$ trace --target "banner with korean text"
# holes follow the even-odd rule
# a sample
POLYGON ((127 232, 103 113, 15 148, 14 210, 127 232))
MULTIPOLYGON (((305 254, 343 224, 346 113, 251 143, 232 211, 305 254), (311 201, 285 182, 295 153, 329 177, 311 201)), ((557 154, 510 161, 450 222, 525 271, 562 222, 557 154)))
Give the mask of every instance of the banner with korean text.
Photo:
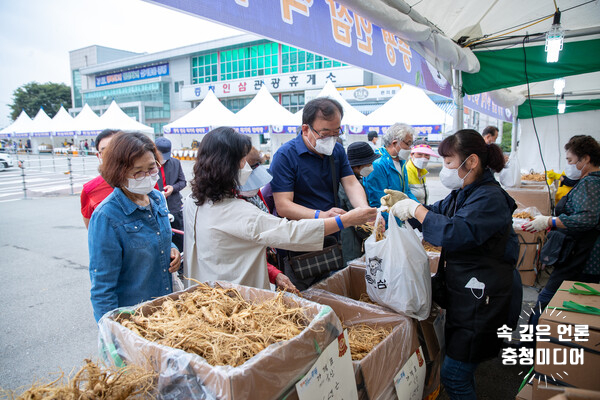
POLYGON ((347 63, 375 73, 384 75, 447 97, 452 97, 450 84, 421 56, 395 35, 373 24, 369 21, 346 7, 332 0, 145 0, 155 3, 263 36, 272 40, 293 46, 347 63))

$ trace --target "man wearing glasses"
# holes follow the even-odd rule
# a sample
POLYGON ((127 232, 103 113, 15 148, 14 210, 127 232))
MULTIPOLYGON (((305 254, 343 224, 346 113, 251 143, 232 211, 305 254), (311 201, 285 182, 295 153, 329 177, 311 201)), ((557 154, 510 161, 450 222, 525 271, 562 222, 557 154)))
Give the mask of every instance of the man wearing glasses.
MULTIPOLYGON (((343 114, 343 107, 336 101, 329 98, 316 98, 305 105, 302 118, 301 134, 283 145, 276 153, 270 168, 273 178, 271 185, 276 210, 279 216, 297 220, 301 219, 334 217, 346 213, 339 206, 337 192, 340 182, 354 208, 369 207, 364 189, 353 173, 342 145, 335 142, 341 133, 341 121, 343 114)), ((294 275, 293 271, 284 270, 299 290, 303 290, 323 277, 301 281, 294 275)))
MULTIPOLYGON (((88 229, 89 221, 94 210, 113 190, 113 189, 104 179, 100 174, 97 177, 83 185, 83 188, 80 197, 81 207, 81 211, 86 228, 88 229)), ((102 162, 102 153, 111 141, 113 135, 119 131, 115 130, 105 129, 96 137, 95 144, 97 152, 96 154, 101 165, 102 162)))

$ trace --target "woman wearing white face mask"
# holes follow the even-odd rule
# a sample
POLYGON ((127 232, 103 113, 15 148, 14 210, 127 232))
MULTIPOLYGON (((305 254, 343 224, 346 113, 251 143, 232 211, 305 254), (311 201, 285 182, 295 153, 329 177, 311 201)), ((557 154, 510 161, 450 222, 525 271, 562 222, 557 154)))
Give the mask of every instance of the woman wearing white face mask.
MULTIPOLYGON (((501 149, 496 145, 486 145, 481 135, 473 130, 462 130, 445 139, 440 145, 439 152, 444 159, 443 169, 439 176, 442 183, 452 191, 448 197, 430 206, 424 206, 411 199, 402 200, 393 205, 390 212, 402 220, 416 218, 422 225, 423 236, 426 241, 436 246, 442 246, 439 269, 445 273, 446 290, 441 290, 433 293, 434 299, 447 309, 445 330, 446 350, 447 355, 441 369, 441 379, 451 399, 475 399, 474 377, 475 369, 480 362, 496 357, 503 341, 497 338, 497 329, 508 323, 513 283, 513 272, 518 254, 518 239, 512 227, 512 214, 516 207, 514 200, 506 193, 494 179, 492 170, 501 171, 505 164, 501 149)), ((517 300, 516 307, 520 310, 521 303, 517 300)))
MULTIPOLYGON (((381 157, 373 163, 373 171, 363 182, 369 203, 373 207, 379 207, 381 198, 386 195, 385 189, 389 189, 402 192, 408 197, 414 200, 417 200, 410 188, 406 165, 409 158, 413 141, 414 131, 412 127, 406 124, 396 123, 388 129, 383 137, 383 147, 379 149, 381 157)), ((387 213, 382 214, 387 220, 387 213)))
POLYGON ((598 283, 600 278, 600 144, 591 136, 578 135, 572 137, 565 146, 567 163, 565 170, 567 178, 574 180, 579 180, 572 190, 557 203, 555 209, 555 216, 539 216, 529 223, 524 225, 524 229, 533 232, 544 230, 551 228, 552 232, 548 234, 549 239, 543 250, 547 250, 546 246, 557 246, 557 242, 552 240, 551 236, 565 235, 559 257, 565 257, 564 261, 558 261, 554 264, 555 268, 546 285, 539 295, 535 309, 537 314, 532 317, 532 323, 536 325, 539 314, 537 310, 545 308, 564 280, 576 280, 580 282, 591 282, 598 283), (569 243, 573 243, 573 247, 567 251, 569 243))
POLYGON ((360 225, 375 217, 377 211, 370 208, 356 209, 343 215, 329 218, 293 220, 282 219, 264 212, 254 205, 237 197, 236 188, 245 184, 252 170, 245 160, 252 146, 249 137, 238 133, 231 128, 222 127, 209 132, 200 143, 191 183, 192 195, 186 199, 184 206, 184 223, 185 227, 184 248, 186 275, 200 281, 223 280, 264 289, 270 289, 265 250, 269 247, 297 251, 315 251, 323 249, 324 236, 337 232, 341 227, 360 225))
MULTIPOLYGON (((348 146, 347 153, 348 161, 354 174, 359 182, 363 185, 363 180, 371 174, 373 170, 372 163, 380 157, 377 153, 376 155, 369 143, 363 142, 353 142, 348 146)), ((363 247, 363 242, 371 233, 358 227, 350 227, 341 230, 342 252, 344 265, 364 254, 363 247)), ((348 211, 354 209, 342 185, 339 185, 338 196, 340 200, 340 206, 343 210, 348 211)))
POLYGON ((432 149, 431 147, 423 141, 417 141, 414 145, 411 151, 411 157, 406 166, 408 177, 409 186, 411 191, 420 203, 426 205, 428 198, 428 191, 426 183, 426 176, 428 172, 426 168, 431 157, 439 157, 432 149))
POLYGON ((88 240, 90 259, 91 297, 96 322, 108 311, 121 307, 131 306, 172 292, 171 272, 176 272, 180 264, 180 253, 172 242, 172 235, 165 198, 155 187, 158 177, 158 167, 161 156, 152 141, 145 134, 119 132, 114 136, 103 154, 103 162, 100 166, 101 175, 115 190, 95 209, 89 224, 88 240))

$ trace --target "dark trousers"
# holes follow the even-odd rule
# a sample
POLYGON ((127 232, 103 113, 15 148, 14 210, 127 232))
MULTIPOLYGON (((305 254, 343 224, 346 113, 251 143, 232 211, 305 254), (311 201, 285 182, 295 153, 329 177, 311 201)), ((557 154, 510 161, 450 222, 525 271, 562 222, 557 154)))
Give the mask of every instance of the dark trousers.
MULTIPOLYGON (((183 231, 184 227, 183 222, 183 211, 178 211, 180 212, 170 213, 174 216, 174 220, 175 221, 171 222, 171 228, 183 231)), ((180 252, 183 251, 183 234, 173 233, 172 242, 176 245, 180 252)))

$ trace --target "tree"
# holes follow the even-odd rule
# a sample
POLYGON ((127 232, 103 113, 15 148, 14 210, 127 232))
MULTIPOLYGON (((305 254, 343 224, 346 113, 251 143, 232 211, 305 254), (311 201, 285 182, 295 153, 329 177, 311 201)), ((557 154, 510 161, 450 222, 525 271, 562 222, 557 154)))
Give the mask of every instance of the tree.
POLYGON ((51 119, 57 113, 62 105, 71 106, 71 91, 70 87, 62 83, 55 83, 49 82, 44 84, 40 84, 36 82, 30 82, 18 88, 13 93, 13 103, 8 106, 12 109, 11 117, 13 121, 18 117, 23 109, 29 116, 33 118, 42 106, 46 113, 51 119))
POLYGON ((512 149, 511 147, 512 141, 512 123, 507 122, 503 122, 501 147, 504 152, 506 152, 510 153, 512 149))

